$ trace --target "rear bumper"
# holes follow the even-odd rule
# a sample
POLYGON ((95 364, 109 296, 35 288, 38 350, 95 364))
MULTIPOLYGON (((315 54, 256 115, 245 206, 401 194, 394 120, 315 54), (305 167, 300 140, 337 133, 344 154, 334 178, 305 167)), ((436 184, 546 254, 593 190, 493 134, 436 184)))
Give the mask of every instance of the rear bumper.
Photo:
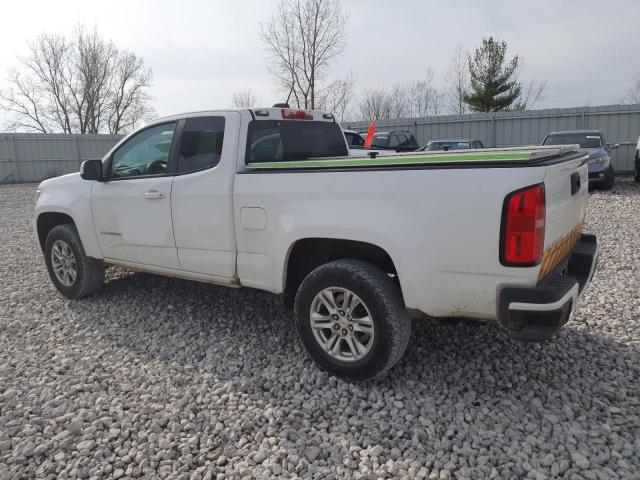
POLYGON ((534 287, 504 287, 500 290, 498 320, 507 330, 512 338, 525 341, 540 341, 550 338, 571 318, 576 303, 585 290, 595 271, 598 257, 597 241, 595 236, 583 234, 561 266, 547 276, 544 280, 534 287))

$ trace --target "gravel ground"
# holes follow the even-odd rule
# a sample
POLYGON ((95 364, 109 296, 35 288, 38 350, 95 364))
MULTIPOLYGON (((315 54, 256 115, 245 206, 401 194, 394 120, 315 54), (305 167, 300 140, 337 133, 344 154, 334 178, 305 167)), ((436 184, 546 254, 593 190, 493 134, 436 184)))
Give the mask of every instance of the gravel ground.
POLYGON ((545 478, 598 479, 636 478, 640 465, 640 188, 626 180, 609 193, 596 192, 590 198, 587 230, 599 234, 602 255, 598 272, 572 321, 555 339, 540 345, 512 342, 497 326, 476 322, 416 322, 408 353, 385 380, 361 384, 346 383, 316 369, 301 350, 290 315, 275 297, 252 290, 233 290, 111 268, 107 285, 98 295, 82 301, 68 301, 56 293, 46 274, 43 259, 32 237, 30 225, 35 185, 0 186, 0 478, 122 478, 131 477, 199 479, 245 477, 360 478, 545 478))

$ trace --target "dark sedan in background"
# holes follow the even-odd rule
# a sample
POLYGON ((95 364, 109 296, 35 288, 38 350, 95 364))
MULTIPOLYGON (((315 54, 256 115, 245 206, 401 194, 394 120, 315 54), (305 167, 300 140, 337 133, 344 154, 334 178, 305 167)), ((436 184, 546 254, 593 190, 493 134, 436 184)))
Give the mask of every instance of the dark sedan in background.
POLYGON ((610 160, 611 151, 618 148, 620 144, 611 144, 606 142, 605 137, 599 130, 574 130, 572 131, 564 131, 552 132, 548 134, 542 143, 544 145, 554 145, 577 144, 589 153, 589 187, 596 187, 608 190, 613 187, 615 179, 615 172, 610 160))
POLYGON ((399 131, 381 132, 376 132, 373 138, 371 148, 377 150, 393 150, 397 152, 405 152, 419 150, 419 145, 413 133, 409 131, 399 131))

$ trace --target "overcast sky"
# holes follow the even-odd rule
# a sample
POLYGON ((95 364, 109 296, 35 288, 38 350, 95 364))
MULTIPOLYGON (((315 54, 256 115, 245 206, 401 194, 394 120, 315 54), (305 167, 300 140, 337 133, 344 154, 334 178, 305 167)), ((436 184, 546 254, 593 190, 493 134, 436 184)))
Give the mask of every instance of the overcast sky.
MULTIPOLYGON (((415 1, 403 0, 343 0, 344 9, 350 12, 347 35, 348 46, 330 72, 333 77, 343 77, 351 71, 356 77, 356 94, 366 89, 421 79, 429 66, 435 70, 436 85, 444 87, 446 71, 456 44, 471 50, 485 37, 494 36, 507 41, 510 54, 519 54, 524 61, 523 79, 547 80, 546 100, 539 107, 559 107, 618 103, 634 74, 640 73, 640 0, 502 0, 415 1)), ((0 35, 0 90, 4 85, 7 71, 15 63, 15 57, 25 53, 27 41, 43 31, 69 33, 77 22, 97 27, 102 36, 142 56, 153 70, 154 78, 152 93, 156 110, 162 115, 194 110, 229 107, 234 92, 251 88, 264 106, 284 99, 275 90, 267 70, 268 56, 258 34, 260 22, 266 21, 274 11, 275 0, 163 0, 57 1, 11 0, 3 2, 0 35)))

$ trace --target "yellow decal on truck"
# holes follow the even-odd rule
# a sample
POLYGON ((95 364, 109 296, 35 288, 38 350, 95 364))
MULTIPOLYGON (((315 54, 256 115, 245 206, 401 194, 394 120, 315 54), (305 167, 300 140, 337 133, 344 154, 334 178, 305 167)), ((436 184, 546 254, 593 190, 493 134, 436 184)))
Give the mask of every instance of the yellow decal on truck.
POLYGON ((544 251, 538 278, 539 281, 543 280, 547 275, 557 267, 562 260, 564 260, 571 251, 581 236, 584 220, 583 220, 571 230, 563 237, 550 246, 544 251))

